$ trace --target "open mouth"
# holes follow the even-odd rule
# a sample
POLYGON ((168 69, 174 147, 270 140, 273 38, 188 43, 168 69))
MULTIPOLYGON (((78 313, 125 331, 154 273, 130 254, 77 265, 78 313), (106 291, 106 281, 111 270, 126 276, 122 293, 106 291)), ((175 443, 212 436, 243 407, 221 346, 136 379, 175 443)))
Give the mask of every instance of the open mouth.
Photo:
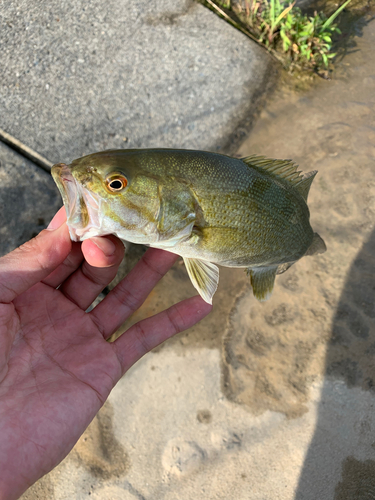
POLYGON ((68 166, 61 163, 53 166, 51 172, 61 194, 67 215, 67 223, 72 241, 82 241, 91 237, 99 235, 101 226, 100 213, 101 198, 77 182, 68 166))

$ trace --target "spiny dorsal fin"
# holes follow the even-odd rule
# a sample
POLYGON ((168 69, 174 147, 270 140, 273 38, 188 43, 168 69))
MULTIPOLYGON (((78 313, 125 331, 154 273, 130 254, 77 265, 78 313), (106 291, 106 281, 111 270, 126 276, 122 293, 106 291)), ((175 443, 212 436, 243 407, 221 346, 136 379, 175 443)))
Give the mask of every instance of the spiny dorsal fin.
POLYGON ((256 298, 260 301, 264 301, 268 300, 272 293, 274 286, 275 278, 278 266, 270 266, 270 267, 247 269, 247 272, 250 276, 250 281, 253 289, 253 293, 256 298))
POLYGON ((212 304, 212 298, 217 289, 219 278, 219 269, 215 264, 197 259, 183 257, 186 268, 193 285, 202 297, 207 303, 212 304))
POLYGON ((303 178, 295 187, 302 196, 307 203, 307 199, 310 188, 315 176, 317 173, 317 171, 313 171, 304 175, 303 178))
POLYGON ((288 182, 291 186, 295 186, 300 183, 303 179, 301 171, 297 171, 298 165, 291 160, 270 159, 262 156, 254 155, 240 159, 245 163, 251 167, 288 182))

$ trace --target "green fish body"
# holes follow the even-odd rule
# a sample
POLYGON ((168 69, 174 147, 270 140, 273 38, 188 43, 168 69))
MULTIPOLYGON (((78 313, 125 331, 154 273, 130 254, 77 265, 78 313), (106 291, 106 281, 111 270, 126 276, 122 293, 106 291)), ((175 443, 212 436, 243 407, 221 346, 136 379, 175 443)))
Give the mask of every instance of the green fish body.
POLYGON ((68 224, 72 239, 81 241, 96 235, 114 234, 124 240, 163 249, 182 256, 193 285, 209 304, 218 286, 219 272, 217 265, 247 269, 256 299, 266 300, 272 292, 276 275, 284 271, 303 256, 325 251, 325 243, 310 227, 307 195, 316 171, 302 176, 294 163, 288 160, 274 160, 256 156, 240 159, 203 151, 160 149, 139 150, 109 150, 89 155, 73 161, 71 165, 57 164, 52 169, 52 174, 62 195, 68 218, 68 224))

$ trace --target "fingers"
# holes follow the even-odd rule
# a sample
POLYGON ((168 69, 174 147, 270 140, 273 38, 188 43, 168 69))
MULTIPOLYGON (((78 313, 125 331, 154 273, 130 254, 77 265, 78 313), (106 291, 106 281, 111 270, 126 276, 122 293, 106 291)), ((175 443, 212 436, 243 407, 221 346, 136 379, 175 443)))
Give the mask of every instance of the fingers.
POLYGON ((122 255, 120 263, 124 255, 124 245, 116 236, 111 235, 104 237, 94 237, 82 242, 82 249, 85 259, 91 266, 99 268, 110 267, 118 263, 119 255, 122 255))
POLYGON ((127 276, 111 292, 104 300, 89 313, 91 317, 103 334, 104 338, 108 338, 134 311, 140 307, 156 284, 172 266, 177 259, 177 255, 157 249, 150 248, 127 276))
POLYGON ((44 230, 37 236, 20 247, 0 259, 0 302, 7 303, 11 302, 16 297, 46 277, 64 261, 70 252, 72 247, 67 226, 62 220, 63 219, 59 210, 56 225, 48 230, 44 230))
POLYGON ((68 298, 82 309, 86 310, 99 294, 114 278, 117 272, 119 266, 124 256, 124 247, 121 241, 114 236, 106 236, 108 237, 93 238, 82 243, 82 252, 86 260, 82 264, 61 286, 59 290, 68 298))
MULTIPOLYGON (((44 283, 55 288, 65 281, 79 269, 85 259, 88 264, 84 263, 83 268, 75 276, 76 279, 69 280, 69 286, 65 286, 66 295, 72 294, 71 298, 74 302, 86 304, 88 300, 81 302, 80 298, 73 293, 73 289, 81 289, 80 294, 85 294, 84 290, 87 284, 89 286, 88 295, 92 299, 88 306, 103 289, 114 277, 124 254, 123 244, 116 238, 112 236, 108 237, 96 237, 86 240, 82 243, 72 242, 72 250, 62 264, 43 280, 44 283), (92 268, 109 268, 113 268, 104 272, 98 270, 97 272, 92 268), (98 282, 96 287, 90 288, 91 281, 98 282), (88 277, 89 281, 80 279, 82 276, 82 270, 84 275, 88 277), (92 296, 96 293, 95 297, 92 296)), ((53 227, 66 219, 66 214, 63 207, 57 213, 50 223, 49 228, 53 227)))
POLYGON ((43 283, 50 286, 54 288, 58 287, 62 283, 72 274, 78 269, 84 260, 83 254, 81 250, 81 243, 76 242, 72 242, 71 247, 71 251, 63 262, 50 274, 42 280, 43 283))
POLYGON ((145 354, 161 343, 175 334, 189 328, 208 315, 212 308, 211 304, 207 304, 200 296, 196 296, 183 301, 156 315, 146 319, 134 325, 112 344, 115 350, 121 365, 123 374, 138 360, 145 354))
MULTIPOLYGON (((81 244, 76 242, 72 242, 71 251, 63 262, 45 278, 41 281, 46 284, 55 288, 59 285, 71 274, 79 267, 84 258, 80 248, 81 244)), ((57 228, 66 221, 66 212, 63 206, 55 215, 48 226, 49 230, 57 228)))

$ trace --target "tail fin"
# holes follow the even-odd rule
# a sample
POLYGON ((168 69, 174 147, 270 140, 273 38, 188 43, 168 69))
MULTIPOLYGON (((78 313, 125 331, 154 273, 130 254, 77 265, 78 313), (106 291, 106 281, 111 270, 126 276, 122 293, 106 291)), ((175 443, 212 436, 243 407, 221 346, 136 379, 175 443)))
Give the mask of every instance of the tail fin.
POLYGON ((327 249, 327 248, 323 239, 316 233, 314 233, 313 240, 310 246, 307 250, 305 254, 307 256, 315 255, 316 254, 320 254, 324 253, 327 249))

